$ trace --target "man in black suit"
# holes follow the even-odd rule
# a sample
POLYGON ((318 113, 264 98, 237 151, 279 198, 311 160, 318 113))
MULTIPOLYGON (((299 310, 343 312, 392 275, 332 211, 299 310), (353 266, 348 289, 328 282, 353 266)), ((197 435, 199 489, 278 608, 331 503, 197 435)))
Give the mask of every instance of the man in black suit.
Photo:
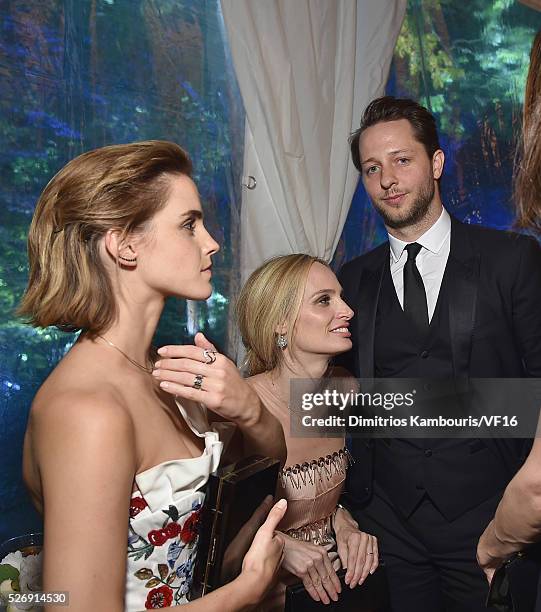
MULTIPOLYGON (((344 265, 339 275, 346 301, 357 312, 351 324, 353 348, 341 362, 360 378, 387 377, 447 379, 541 376, 541 251, 536 241, 521 235, 463 224, 450 216, 441 203, 439 183, 445 164, 433 115, 413 101, 385 97, 372 101, 363 115, 360 129, 351 137, 352 156, 370 199, 386 225, 390 241, 344 265)), ((426 612, 483 610, 488 585, 474 558, 478 539, 493 514, 504 488, 523 461, 525 442, 518 440, 445 439, 373 440, 353 438, 350 446, 356 462, 349 471, 345 501, 364 530, 378 536, 380 551, 387 565, 393 612, 426 612)))

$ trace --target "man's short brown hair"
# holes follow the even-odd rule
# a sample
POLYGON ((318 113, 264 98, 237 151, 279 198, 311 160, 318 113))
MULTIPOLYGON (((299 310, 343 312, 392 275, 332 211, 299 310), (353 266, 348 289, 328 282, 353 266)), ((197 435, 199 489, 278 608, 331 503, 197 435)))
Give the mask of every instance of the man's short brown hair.
POLYGON ((368 128, 378 123, 394 121, 405 119, 410 123, 417 141, 423 144, 429 158, 432 159, 433 155, 440 147, 438 134, 434 116, 424 107, 412 100, 403 98, 396 98, 392 96, 384 96, 372 101, 364 111, 359 129, 352 134, 349 139, 353 163, 359 172, 362 172, 359 148, 360 135, 368 128))

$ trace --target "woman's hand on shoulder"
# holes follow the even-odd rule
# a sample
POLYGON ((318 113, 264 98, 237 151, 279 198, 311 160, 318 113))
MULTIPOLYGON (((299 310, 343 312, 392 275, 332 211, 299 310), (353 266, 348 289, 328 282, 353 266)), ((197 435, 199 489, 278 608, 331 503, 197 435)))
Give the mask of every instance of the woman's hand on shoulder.
POLYGON ((341 588, 340 582, 327 551, 324 547, 296 539, 284 534, 285 539, 283 568, 287 571, 301 579, 312 599, 328 604, 330 600, 337 601, 341 588))
POLYGON ((126 544, 129 506, 136 464, 134 432, 130 416, 112 397, 103 393, 72 393, 60 394, 33 408, 32 451, 35 456, 40 477, 44 510, 44 550, 43 591, 69 591, 71 605, 79 611, 105 609, 112 611, 122 610, 125 590, 126 544))
POLYGON ((338 507, 334 517, 334 525, 338 554, 343 568, 347 568, 345 583, 352 588, 363 583, 367 576, 375 571, 379 563, 378 545, 376 537, 359 530, 358 525, 346 509, 338 507))

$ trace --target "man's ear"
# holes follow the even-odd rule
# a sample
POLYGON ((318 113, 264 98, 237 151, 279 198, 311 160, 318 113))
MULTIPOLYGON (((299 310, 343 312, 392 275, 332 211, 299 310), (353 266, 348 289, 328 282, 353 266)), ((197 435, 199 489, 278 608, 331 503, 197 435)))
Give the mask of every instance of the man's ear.
POLYGON ((444 152, 440 149, 439 149, 434 152, 432 160, 433 175, 435 180, 439 179, 442 175, 445 161, 445 156, 444 152))
POLYGON ((137 262, 137 254, 131 244, 122 239, 120 230, 110 229, 105 233, 105 248, 114 261, 126 267, 135 267, 137 262))

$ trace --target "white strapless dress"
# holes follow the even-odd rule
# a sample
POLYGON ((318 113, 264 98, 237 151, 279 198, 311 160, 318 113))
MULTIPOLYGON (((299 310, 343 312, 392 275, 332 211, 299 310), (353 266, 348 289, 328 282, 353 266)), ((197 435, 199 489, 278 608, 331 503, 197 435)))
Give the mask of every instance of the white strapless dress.
POLYGON ((199 457, 167 461, 135 475, 136 490, 131 496, 127 557, 127 572, 125 606, 126 612, 133 612, 179 605, 187 602, 186 596, 191 586, 198 541, 198 531, 202 506, 205 496, 202 490, 210 475, 218 466, 223 446, 218 433, 210 429, 205 408, 201 406, 188 414, 177 400, 178 408, 191 430, 205 441, 205 448, 199 457))

